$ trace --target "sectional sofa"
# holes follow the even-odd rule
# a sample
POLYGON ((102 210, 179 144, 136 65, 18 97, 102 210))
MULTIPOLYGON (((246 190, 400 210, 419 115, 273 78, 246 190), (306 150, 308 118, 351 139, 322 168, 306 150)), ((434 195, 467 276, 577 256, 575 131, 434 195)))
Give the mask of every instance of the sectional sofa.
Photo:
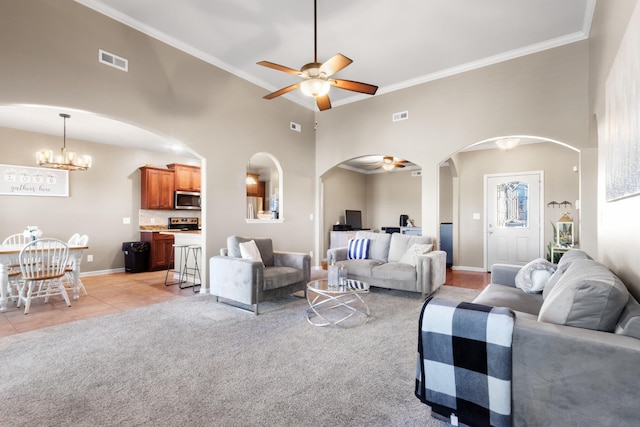
POLYGON ((566 253, 560 260, 555 271, 546 282, 542 293, 527 293, 515 286, 523 279, 517 275, 524 266, 494 265, 491 274, 491 282, 473 302, 479 304, 511 308, 516 314, 512 346, 512 418, 514 426, 625 426, 640 425, 640 411, 638 405, 638 386, 640 382, 640 306, 619 278, 605 266, 593 260, 583 251, 573 249, 566 253))

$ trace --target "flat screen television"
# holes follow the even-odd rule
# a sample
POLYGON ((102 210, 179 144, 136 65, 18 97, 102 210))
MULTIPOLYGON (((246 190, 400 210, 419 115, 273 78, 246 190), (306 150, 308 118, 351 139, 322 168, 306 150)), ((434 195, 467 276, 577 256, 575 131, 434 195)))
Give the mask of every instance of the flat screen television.
POLYGON ((358 230, 362 229, 362 218, 360 210, 345 210, 345 224, 354 230, 358 230))

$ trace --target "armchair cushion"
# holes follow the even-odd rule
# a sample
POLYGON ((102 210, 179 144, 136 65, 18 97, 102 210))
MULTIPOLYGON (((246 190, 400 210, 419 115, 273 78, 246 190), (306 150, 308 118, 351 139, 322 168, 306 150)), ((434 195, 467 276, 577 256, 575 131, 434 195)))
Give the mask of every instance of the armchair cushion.
POLYGON ((243 258, 240 249, 239 244, 248 242, 252 240, 254 241, 260 253, 264 265, 268 267, 274 265, 273 250, 272 240, 269 238, 252 238, 237 236, 229 236, 227 239, 227 243, 228 255, 235 258, 243 258))
POLYGON ((261 255, 257 246, 254 240, 250 240, 252 241, 239 243, 239 247, 241 254, 242 259, 248 259, 250 260, 263 262, 261 255))
POLYGON ((300 282, 305 280, 304 270, 291 267, 268 267, 263 270, 263 290, 268 290, 277 289, 289 285, 293 283, 300 282))

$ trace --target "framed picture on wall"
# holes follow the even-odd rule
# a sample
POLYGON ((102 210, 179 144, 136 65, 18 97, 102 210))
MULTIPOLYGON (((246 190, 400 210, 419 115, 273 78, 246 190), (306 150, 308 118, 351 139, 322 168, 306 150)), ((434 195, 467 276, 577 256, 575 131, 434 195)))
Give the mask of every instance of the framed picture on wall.
POLYGON ((29 196, 69 197, 69 171, 54 169, 14 165, 0 164, 0 195, 29 196))

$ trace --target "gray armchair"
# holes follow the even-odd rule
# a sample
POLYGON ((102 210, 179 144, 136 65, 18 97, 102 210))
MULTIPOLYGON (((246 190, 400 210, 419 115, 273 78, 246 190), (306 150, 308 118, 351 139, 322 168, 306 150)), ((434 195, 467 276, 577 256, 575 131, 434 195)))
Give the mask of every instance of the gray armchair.
POLYGON ((303 253, 273 251, 272 241, 268 238, 250 238, 230 235, 227 239, 227 248, 220 249, 221 255, 210 257, 210 292, 217 297, 218 302, 222 298, 234 301, 245 305, 252 306, 254 313, 258 315, 258 303, 303 290, 306 292, 306 285, 310 280, 310 255, 303 253), (262 258, 262 262, 249 259, 242 259, 239 244, 254 240, 262 258))

